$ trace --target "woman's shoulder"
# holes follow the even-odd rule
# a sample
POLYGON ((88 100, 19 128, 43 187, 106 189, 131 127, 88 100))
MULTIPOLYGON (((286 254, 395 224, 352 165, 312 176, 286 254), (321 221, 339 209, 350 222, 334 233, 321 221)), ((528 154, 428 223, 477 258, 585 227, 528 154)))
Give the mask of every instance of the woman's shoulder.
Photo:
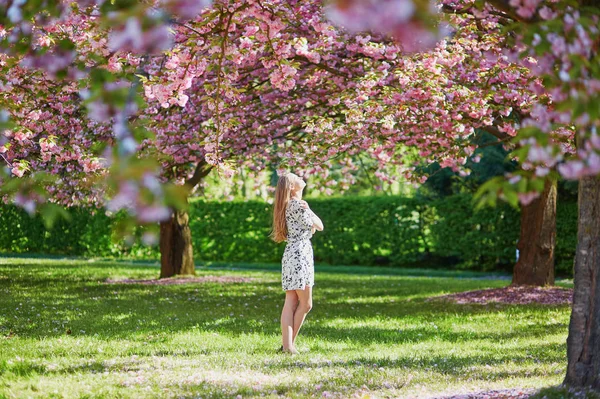
POLYGON ((299 200, 295 198, 291 198, 287 205, 287 208, 292 209, 296 209, 300 207, 300 200, 299 200))

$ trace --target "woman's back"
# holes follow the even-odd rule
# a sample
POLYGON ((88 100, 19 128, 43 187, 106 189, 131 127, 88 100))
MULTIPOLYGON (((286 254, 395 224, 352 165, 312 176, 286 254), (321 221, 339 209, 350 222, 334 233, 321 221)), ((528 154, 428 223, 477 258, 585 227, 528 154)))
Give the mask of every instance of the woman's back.
POLYGON ((312 226, 313 224, 310 210, 301 206, 300 199, 292 198, 288 204, 286 210, 286 224, 288 232, 287 237, 287 242, 291 243, 302 240, 309 240, 312 236, 312 226))

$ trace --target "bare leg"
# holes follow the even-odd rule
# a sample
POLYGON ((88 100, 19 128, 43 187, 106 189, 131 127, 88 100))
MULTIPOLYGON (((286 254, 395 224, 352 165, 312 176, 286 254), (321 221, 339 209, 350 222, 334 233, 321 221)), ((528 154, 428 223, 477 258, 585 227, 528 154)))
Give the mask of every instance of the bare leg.
POLYGON ((304 321, 306 316, 311 309, 313 304, 312 299, 312 287, 307 285, 304 290, 296 290, 297 295, 299 299, 299 305, 294 314, 293 321, 293 328, 292 345, 304 321))
POLYGON ((293 337, 294 315, 295 312, 298 307, 298 296, 295 290, 286 291, 286 296, 284 305, 282 310, 281 319, 282 341, 284 351, 290 351, 294 348, 293 345, 293 337))

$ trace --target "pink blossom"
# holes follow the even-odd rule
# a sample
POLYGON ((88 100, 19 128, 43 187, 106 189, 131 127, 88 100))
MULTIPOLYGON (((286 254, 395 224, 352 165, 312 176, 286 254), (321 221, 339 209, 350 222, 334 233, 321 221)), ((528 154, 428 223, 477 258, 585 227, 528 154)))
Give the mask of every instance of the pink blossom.
POLYGON ((585 167, 582 161, 575 160, 573 161, 568 161, 564 163, 558 165, 558 170, 562 176, 566 179, 572 180, 576 180, 583 176, 583 174, 585 171, 585 167))
POLYGON ((89 118, 98 122, 104 122, 109 120, 111 116, 111 111, 110 106, 98 100, 87 103, 87 105, 89 118))
POLYGON ((593 132, 589 140, 590 143, 594 149, 600 150, 600 137, 597 133, 593 132))
POLYGON ((212 4, 212 0, 163 0, 164 8, 168 10, 172 14, 181 18, 185 20, 193 19, 201 13, 203 9, 210 7, 212 4))
POLYGON ((600 157, 597 152, 593 151, 592 151, 587 158, 587 174, 592 175, 596 175, 600 174, 600 157))
POLYGON ((248 25, 247 27, 246 25, 244 32, 243 31, 243 36, 248 37, 252 36, 259 31, 260 28, 258 26, 254 25, 248 25))
POLYGON ((524 18, 531 18, 536 12, 537 7, 541 0, 509 0, 509 4, 517 9, 517 14, 524 18))
POLYGON ((537 167, 535 170, 535 172, 536 176, 543 177, 548 175, 550 171, 550 169, 545 167, 537 167))
POLYGON ((100 164, 98 160, 99 159, 86 159, 83 163, 83 171, 87 173, 95 171, 99 169, 100 168, 100 164))
POLYGON ((138 19, 134 17, 129 17, 123 30, 112 33, 109 39, 109 47, 112 51, 132 49, 141 49, 143 44, 143 35, 141 25, 138 19))
POLYGON ((168 207, 162 206, 143 206, 138 208, 137 212, 137 216, 140 221, 144 223, 159 222, 167 220, 171 217, 172 211, 168 207))
POLYGON ((45 47, 49 47, 51 44, 52 43, 49 36, 41 36, 37 39, 36 44, 39 46, 45 47))
POLYGON ((357 32, 373 30, 392 30, 398 25, 406 22, 412 17, 415 11, 415 7, 412 1, 408 0, 357 1, 357 0, 335 3, 326 8, 326 15, 334 24, 342 26, 352 32, 357 32))
POLYGON ((106 209, 114 213, 121 209, 128 208, 132 208, 136 202, 139 190, 137 184, 131 181, 127 181, 121 183, 119 191, 116 196, 111 199, 106 205, 106 209))
POLYGON ((169 57, 166 63, 164 64, 165 68, 170 69, 174 69, 178 67, 180 63, 180 58, 176 55, 172 55, 174 56, 169 57))
POLYGON ((221 164, 218 166, 219 172, 223 174, 224 178, 229 179, 233 177, 236 171, 229 166, 225 164, 221 164))
POLYGON ((527 193, 518 193, 519 202, 525 206, 526 206, 530 204, 537 198, 541 195, 537 192, 529 192, 527 193))
POLYGON ((13 203, 18 206, 24 209, 29 215, 33 215, 35 212, 37 204, 36 203, 31 197, 23 195, 20 191, 14 196, 13 201, 13 203))
POLYGON ((22 18, 22 13, 21 6, 26 3, 26 0, 15 0, 8 9, 7 11, 7 15, 11 22, 15 24, 21 22, 22 18))
POLYGON ((142 27, 137 17, 130 17, 125 24, 124 29, 111 32, 109 39, 108 46, 111 51, 130 51, 136 53, 156 53, 170 48, 172 43, 170 34, 167 26, 163 25, 152 27, 146 31, 142 31, 142 27))
POLYGON ((57 72, 67 69, 72 64, 75 57, 75 51, 70 51, 58 50, 54 52, 50 52, 40 55, 31 55, 23 58, 20 63, 24 67, 41 69, 47 72, 51 76, 55 76, 57 72))
POLYGON ((181 107, 185 107, 189 99, 189 96, 185 94, 180 94, 177 100, 177 104, 181 107))
POLYGON ((557 14, 548 7, 546 6, 545 6, 541 8, 539 12, 540 17, 546 20, 551 20, 555 18, 556 18, 557 14))
POLYGON ((122 69, 122 65, 118 60, 116 57, 111 57, 109 60, 107 67, 109 71, 114 72, 120 72, 122 69))
POLYGON ((20 167, 20 165, 15 165, 11 170, 12 174, 18 177, 22 177, 24 175, 25 171, 25 170, 20 167))

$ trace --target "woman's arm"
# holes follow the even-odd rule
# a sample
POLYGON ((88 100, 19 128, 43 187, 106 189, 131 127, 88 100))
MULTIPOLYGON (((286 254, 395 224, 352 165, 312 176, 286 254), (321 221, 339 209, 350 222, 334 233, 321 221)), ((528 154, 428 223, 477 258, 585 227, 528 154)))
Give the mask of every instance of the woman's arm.
POLYGON ((315 229, 319 231, 323 231, 324 227, 322 222, 320 218, 311 210, 310 209, 307 203, 307 202, 302 200, 300 203, 301 207, 308 210, 312 223, 312 227, 313 231, 315 229))
POLYGON ((311 214, 313 223, 313 228, 314 228, 319 231, 323 231, 324 227, 322 222, 320 218, 311 210, 311 214))

